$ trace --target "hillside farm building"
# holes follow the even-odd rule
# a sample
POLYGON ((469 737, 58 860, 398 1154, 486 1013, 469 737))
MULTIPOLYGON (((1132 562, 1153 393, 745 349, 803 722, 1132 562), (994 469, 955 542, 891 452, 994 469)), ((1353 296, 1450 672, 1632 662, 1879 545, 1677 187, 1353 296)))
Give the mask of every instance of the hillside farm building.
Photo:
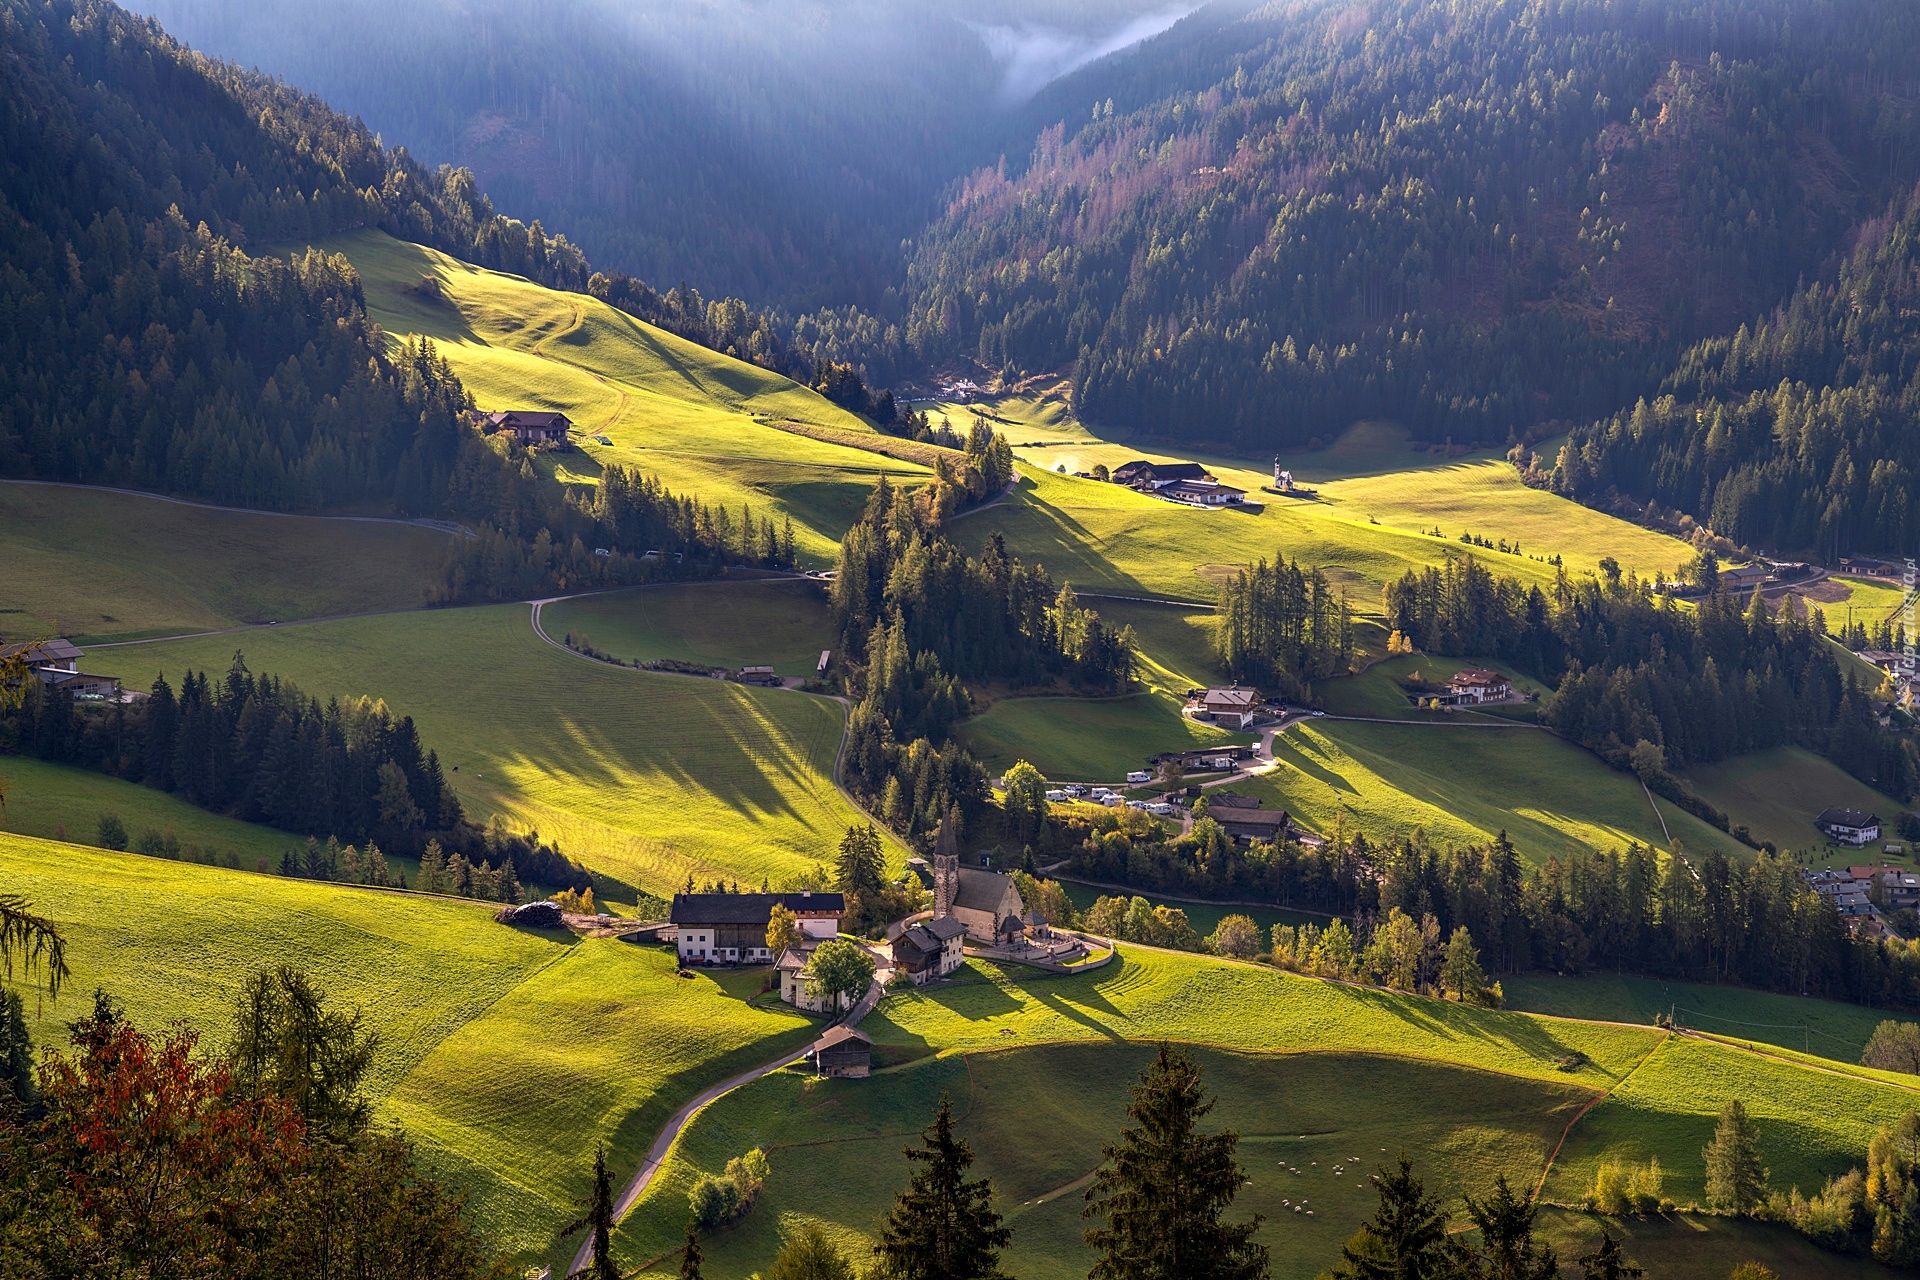
POLYGON ((1137 459, 1124 464, 1110 473, 1112 482, 1147 491, 1181 481, 1212 481, 1213 477, 1204 467, 1196 463, 1151 462, 1143 459, 1137 459))
POLYGON ((1182 479, 1163 484, 1156 484, 1152 491, 1157 496, 1191 505, 1204 506, 1238 505, 1245 498, 1245 491, 1210 480, 1194 480, 1182 479))
POLYGON ((1749 591, 1755 586, 1763 584, 1770 579, 1773 571, 1765 564, 1757 564, 1719 570, 1719 581, 1734 593, 1749 591))
POLYGON ((573 423, 565 414, 557 412, 516 410, 488 413, 483 419, 493 430, 510 432, 518 442, 529 446, 540 445, 564 449, 571 448, 568 436, 573 423))
POLYGON ((78 662, 85 652, 63 637, 32 644, 0 647, 0 656, 10 657, 23 656, 29 669, 49 688, 62 691, 77 699, 105 701, 126 700, 145 696, 141 694, 122 694, 119 677, 80 672, 78 662))
POLYGON ((1513 699, 1514 691, 1508 678, 1494 671, 1483 669, 1468 669, 1457 673, 1449 679, 1449 693, 1441 699, 1446 705, 1469 705, 1504 702, 1513 699))
POLYGON ((866 1078, 871 1070, 871 1039, 856 1028, 843 1026, 830 1029, 806 1051, 806 1058, 819 1075, 843 1078, 866 1078))
POLYGON ((1828 808, 1815 819, 1815 825, 1832 840, 1839 844, 1863 846, 1879 839, 1881 834, 1881 824, 1877 816, 1843 808, 1828 808))
POLYGON ((845 907, 843 894, 801 892, 797 893, 681 893, 674 896, 669 917, 676 929, 678 954, 682 964, 767 963, 774 958, 767 946, 766 933, 773 909, 777 904, 794 913, 803 936, 814 940, 836 937, 845 907))
POLYGON ((1206 720, 1225 728, 1243 729, 1250 725, 1261 704, 1258 691, 1235 686, 1230 688, 1211 688, 1204 691, 1188 708, 1194 719, 1206 720))
POLYGON ((742 668, 738 677, 741 683, 762 686, 779 687, 782 682, 771 665, 750 665, 742 668))

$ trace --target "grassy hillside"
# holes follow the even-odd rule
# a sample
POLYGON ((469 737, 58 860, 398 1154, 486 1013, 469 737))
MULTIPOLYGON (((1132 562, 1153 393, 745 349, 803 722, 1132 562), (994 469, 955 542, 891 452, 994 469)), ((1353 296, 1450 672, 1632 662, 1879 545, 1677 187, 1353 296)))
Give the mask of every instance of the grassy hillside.
POLYGON ((1178 458, 1204 462, 1221 481, 1248 489, 1250 502, 1266 504, 1261 512, 1207 512, 1181 507, 1072 475, 1100 463, 1110 468, 1133 458, 1172 459, 1173 455, 1111 442, 1068 420, 1028 424, 1017 416, 1026 406, 1017 399, 1002 429, 1018 440, 1027 428, 1047 441, 1045 447, 1021 449, 1023 483, 1013 499, 969 524, 964 537, 977 540, 997 528, 1020 553, 1085 590, 1211 600, 1217 579, 1237 566, 1279 554, 1327 569, 1365 611, 1377 609, 1379 588, 1406 571, 1462 549, 1462 532, 1520 543, 1525 556, 1474 549, 1495 571, 1545 585, 1553 579, 1554 567, 1528 556, 1561 556, 1569 570, 1590 571, 1607 555, 1644 575, 1669 570, 1689 553, 1679 541, 1521 484, 1511 465, 1486 454, 1451 460, 1408 450, 1404 431, 1379 423, 1358 423, 1327 449, 1280 460, 1320 491, 1314 502, 1259 493, 1273 478, 1267 462, 1188 452, 1178 458), (1437 524, 1445 537, 1427 535, 1437 524))
POLYGON ((1128 771, 1145 768, 1150 754, 1255 740, 1250 735, 1229 733, 1182 717, 1182 701, 1159 689, 1122 697, 1097 699, 1048 697, 1004 698, 960 726, 957 737, 972 753, 997 774, 1022 758, 1035 764, 1053 781, 1121 782, 1128 771))
POLYGON ((199 845, 200 857, 232 855, 241 867, 253 869, 262 858, 275 869, 284 850, 304 844, 300 838, 267 827, 210 813, 162 791, 81 769, 18 756, 0 756, 0 779, 5 782, 6 808, 0 812, 0 831, 85 844, 94 844, 98 820, 104 812, 118 816, 131 839, 150 829, 173 834, 184 845, 199 845))
POLYGON ((1507 1008, 1563 1016, 1651 1024, 1655 1015, 1673 1014, 1681 1025, 1750 1042, 1801 1051, 1849 1065, 1857 1063, 1868 1039, 1887 1013, 1864 1006, 1718 986, 1667 982, 1648 978, 1602 975, 1574 977, 1534 973, 1503 978, 1507 1008))
MULTIPOLYGON (((679 1145, 665 1176, 622 1233, 627 1255, 637 1261, 676 1246, 685 1197, 694 1178, 753 1145, 768 1147, 772 1172, 763 1201, 742 1225, 703 1240, 705 1274, 730 1280, 765 1266, 783 1231, 809 1219, 823 1224, 857 1257, 869 1247, 873 1220, 908 1179, 902 1150, 930 1118, 943 1092, 952 1097, 961 1133, 977 1155, 975 1172, 991 1177, 1014 1237, 1002 1266, 1024 1280, 1066 1280, 1086 1275, 1081 1186, 1124 1121, 1126 1090, 1153 1055, 1147 1046, 1057 1045, 948 1058, 865 1081, 816 1081, 795 1070, 768 1077, 704 1113, 679 1145)), ((1416 1061, 1357 1054, 1258 1055, 1201 1050, 1197 1054, 1220 1104, 1208 1122, 1240 1131, 1239 1156, 1250 1177, 1235 1203, 1236 1216, 1258 1211, 1269 1220, 1260 1238, 1275 1250, 1275 1276, 1306 1280, 1338 1257, 1339 1246, 1376 1199, 1366 1178, 1384 1158, 1381 1148, 1406 1149, 1435 1173, 1435 1187, 1450 1195, 1482 1188, 1497 1173, 1538 1167, 1573 1111, 1593 1095, 1586 1089, 1416 1061), (1381 1098, 1423 1099, 1419 1106, 1379 1106, 1381 1098)), ((672 1274, 678 1262, 670 1257, 648 1274, 672 1274)))
POLYGON ((260 964, 290 963, 306 970, 338 1000, 361 1008, 382 1043, 369 1081, 381 1118, 403 1122, 429 1162, 474 1192, 475 1213, 505 1248, 522 1257, 541 1257, 585 1187, 594 1143, 608 1141, 611 1160, 629 1167, 667 1114, 700 1088, 811 1034, 808 1023, 788 1010, 755 1008, 712 979, 677 979, 669 952, 615 942, 507 929, 482 904, 336 887, 0 835, 0 878, 58 923, 69 943, 72 986, 32 1024, 37 1041, 55 1044, 96 987, 107 989, 148 1027, 183 1020, 219 1045, 241 981, 260 964))
POLYGON ((962 982, 890 996, 865 1023, 881 1062, 899 1064, 866 1082, 814 1082, 797 1073, 775 1075, 708 1108, 676 1147, 666 1174, 620 1235, 628 1259, 637 1262, 674 1246, 690 1179, 754 1144, 772 1144, 769 1200, 745 1225, 703 1241, 714 1276, 734 1277, 764 1263, 778 1227, 813 1218, 856 1246, 906 1177, 897 1150, 947 1091, 1016 1231, 1009 1262, 1020 1276, 1063 1277, 1086 1270, 1075 1191, 1121 1123, 1126 1087, 1156 1037, 1197 1044, 1222 1102, 1216 1121, 1241 1131, 1246 1206, 1268 1212, 1278 1276, 1315 1275, 1374 1202, 1364 1177, 1387 1152, 1406 1147, 1444 1193, 1483 1189, 1496 1171, 1530 1187, 1572 1113, 1602 1091, 1632 1102, 1599 1106, 1612 1117, 1597 1138, 1578 1125, 1582 1166, 1549 1183, 1555 1199, 1577 1199, 1592 1160, 1608 1148, 1660 1150, 1679 1200, 1698 1197, 1700 1130, 1732 1089, 1757 1102, 1776 1181, 1808 1183, 1859 1158, 1874 1126, 1911 1105, 1911 1096, 1857 1069, 1840 1078, 1654 1030, 1472 1010, 1191 956, 1124 948, 1115 966, 1057 979, 972 963, 962 982), (1569 1072, 1559 1063, 1575 1050, 1585 1059, 1569 1072), (1827 1087, 1846 1104, 1834 1117, 1827 1087), (1314 1217, 1291 1212, 1304 1199, 1314 1217))
POLYGON ((590 483, 604 465, 618 462, 660 476, 671 489, 735 509, 750 502, 759 516, 792 516, 797 546, 809 560, 826 563, 880 472, 908 481, 929 474, 924 467, 773 429, 758 418, 790 420, 872 435, 865 422, 778 374, 732 359, 640 322, 588 295, 557 292, 515 276, 492 272, 374 231, 325 240, 320 247, 347 255, 362 276, 370 314, 396 340, 412 333, 432 337, 484 409, 526 408, 564 411, 574 422, 580 454, 546 455, 542 468, 565 482, 590 483), (603 433, 614 443, 600 446, 590 435, 603 433))
POLYGON ((1733 821, 1747 824, 1757 839, 1770 840, 1783 850, 1812 850, 1834 864, 1868 857, 1857 851, 1825 852, 1825 837, 1813 825, 1813 818, 1828 807, 1848 807, 1878 814, 1887 822, 1905 806, 1852 777, 1824 758, 1802 748, 1784 747, 1690 769, 1687 775, 1698 793, 1727 812, 1733 821))
POLYGON ((822 588, 814 583, 777 579, 649 587, 564 600, 543 609, 543 626, 556 638, 583 633, 594 648, 623 660, 670 659, 733 668, 770 662, 782 676, 813 676, 821 651, 834 648, 836 638, 822 588))
MULTIPOLYGON (((295 517, 216 510, 152 497, 70 488, 0 483, 0 637, 64 634, 81 642, 202 631, 232 626, 349 613, 420 607, 439 576, 451 535, 403 523, 295 517)), ((89 658, 89 668, 114 673, 115 658, 105 652, 89 658)))
POLYGON ((414 717, 465 805, 480 818, 497 813, 534 828, 598 872, 659 893, 678 888, 689 874, 730 876, 754 884, 804 869, 831 852, 847 826, 864 819, 831 782, 843 724, 842 709, 825 698, 610 667, 555 649, 533 634, 524 604, 329 622, 196 640, 161 642, 120 650, 125 675, 147 682, 158 669, 225 668, 240 648, 252 669, 287 676, 315 695, 369 694, 414 717))
MULTIPOLYGON (((1538 729, 1316 721, 1291 728, 1274 739, 1277 770, 1235 788, 1297 815, 1306 826, 1325 832, 1339 819, 1375 838, 1387 838, 1422 827, 1436 842, 1485 842, 1504 827, 1523 857, 1539 863, 1575 844, 1614 849, 1634 839, 1665 848, 1668 841, 1636 778, 1613 770, 1582 749, 1538 729)), ((1749 852, 1723 833, 1663 802, 1660 811, 1674 837, 1694 852, 1716 847, 1736 857, 1749 852)))

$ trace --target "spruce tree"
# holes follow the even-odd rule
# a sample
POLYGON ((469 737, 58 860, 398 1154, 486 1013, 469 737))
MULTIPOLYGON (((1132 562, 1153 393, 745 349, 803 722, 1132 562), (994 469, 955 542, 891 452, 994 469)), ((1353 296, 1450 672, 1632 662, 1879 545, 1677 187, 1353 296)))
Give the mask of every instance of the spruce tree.
POLYGON ((1734 1098, 1722 1108, 1713 1140, 1703 1151, 1706 1167, 1706 1189, 1710 1207, 1746 1216, 1765 1198, 1769 1173, 1761 1164, 1757 1148, 1757 1131, 1740 1100, 1734 1098))
POLYGON ((1085 1241, 1100 1255, 1089 1275, 1092 1280, 1259 1280, 1268 1274, 1268 1249, 1251 1241, 1261 1217, 1234 1225, 1221 1222, 1245 1178, 1235 1158, 1237 1133, 1200 1134, 1195 1127, 1214 1107, 1215 1100, 1202 1100, 1200 1069, 1187 1054, 1164 1045, 1133 1091, 1127 1113, 1137 1124, 1122 1130, 1119 1143, 1104 1148, 1105 1161, 1086 1195, 1085 1218, 1104 1218, 1107 1225, 1086 1230, 1085 1241))
POLYGON ((1437 1198, 1426 1194, 1421 1179, 1413 1175, 1411 1163, 1403 1151, 1398 1157, 1397 1168, 1373 1175, 1380 1203, 1374 1218, 1361 1226, 1342 1248, 1342 1263, 1331 1272, 1337 1280, 1406 1280, 1410 1277, 1438 1277, 1464 1269, 1464 1250, 1447 1238, 1447 1215, 1440 1210, 1437 1198))
POLYGON ((1644 1269, 1634 1264, 1622 1251, 1618 1241, 1603 1229, 1602 1242, 1594 1253, 1582 1257, 1578 1260, 1581 1268, 1582 1280, 1637 1280, 1645 1275, 1644 1269))
POLYGON ((702 1280, 702 1255, 698 1238, 698 1225, 691 1217, 686 1224, 682 1257, 678 1273, 679 1280, 702 1280))
POLYGON ((1012 1236, 992 1207, 993 1192, 990 1179, 968 1181, 965 1176, 973 1158, 969 1145, 953 1133, 950 1101, 944 1092, 934 1122, 923 1135, 921 1148, 906 1148, 906 1158, 918 1165, 881 1228, 878 1274, 889 1280, 1008 1280, 997 1267, 999 1252, 1012 1236))
POLYGON ((1484 1201, 1464 1196, 1466 1213, 1480 1231, 1484 1264, 1475 1272, 1487 1280, 1556 1280, 1560 1273, 1554 1248, 1534 1240, 1533 1229, 1537 1206, 1513 1193, 1504 1175, 1499 1175, 1492 1193, 1484 1201))
MULTIPOLYGON (((614 1225, 613 1200, 610 1180, 605 1161, 605 1147, 597 1147, 594 1161, 592 1189, 582 1208, 582 1216, 563 1228, 559 1234, 564 1237, 583 1229, 590 1230, 590 1262, 585 1270, 574 1274, 587 1276, 594 1280, 619 1280, 620 1273, 611 1256, 610 1239, 614 1225)), ((689 1223, 689 1244, 692 1248, 693 1275, 697 1276, 700 1258, 689 1223)), ((683 1260, 682 1276, 687 1274, 683 1260)))

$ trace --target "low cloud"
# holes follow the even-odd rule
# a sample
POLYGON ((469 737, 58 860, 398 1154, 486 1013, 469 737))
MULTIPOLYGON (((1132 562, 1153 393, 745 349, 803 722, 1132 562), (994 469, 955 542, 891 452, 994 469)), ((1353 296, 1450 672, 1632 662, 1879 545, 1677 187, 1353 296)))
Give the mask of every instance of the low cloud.
POLYGON ((1003 70, 999 96, 1008 104, 1027 101, 1050 83, 1110 54, 1116 53, 1157 36, 1201 6, 1187 4, 1134 18, 1106 36, 1075 33, 1044 27, 998 25, 976 28, 990 53, 1003 70))

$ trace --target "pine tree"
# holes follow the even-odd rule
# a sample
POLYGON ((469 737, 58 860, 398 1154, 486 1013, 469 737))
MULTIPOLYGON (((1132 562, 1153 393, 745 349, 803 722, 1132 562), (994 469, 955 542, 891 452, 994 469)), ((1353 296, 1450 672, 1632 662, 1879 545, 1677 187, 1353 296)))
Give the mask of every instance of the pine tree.
POLYGON ((924 1166, 913 1171, 908 1189, 897 1195, 895 1205, 883 1223, 878 1246, 879 1274, 890 1280, 1008 1280, 997 1268, 999 1252, 1012 1236, 992 1207, 993 1193, 990 1179, 965 1180, 973 1156, 967 1143, 953 1134, 950 1100, 944 1093, 933 1125, 922 1135, 922 1147, 905 1150, 908 1160, 924 1166))
POLYGON ((1268 1275, 1268 1249, 1251 1241, 1261 1222, 1259 1215, 1239 1225, 1221 1222, 1245 1178, 1236 1160, 1237 1133, 1196 1133, 1196 1124, 1214 1108, 1215 1100, 1202 1101, 1200 1069, 1187 1054, 1164 1045, 1133 1091, 1128 1113, 1137 1126, 1122 1130, 1119 1143, 1104 1148, 1105 1161, 1086 1195, 1085 1218, 1105 1218, 1107 1226, 1087 1229, 1085 1240, 1100 1256, 1090 1273, 1091 1280, 1258 1280, 1268 1275))
POLYGON ((1443 1275, 1460 1267, 1462 1250, 1447 1238, 1447 1215, 1440 1210, 1437 1198, 1426 1194, 1421 1180, 1413 1175, 1411 1163, 1403 1152, 1397 1159, 1397 1168, 1373 1175, 1380 1203, 1374 1218, 1363 1225, 1342 1248, 1343 1263, 1331 1272, 1337 1280, 1388 1280, 1443 1275))
POLYGON ((1617 1240, 1603 1229, 1603 1239, 1596 1251, 1579 1259, 1583 1280, 1637 1280, 1645 1275, 1645 1271, 1625 1256, 1617 1240))
POLYGON ((1553 1247, 1535 1242, 1533 1228, 1537 1206, 1514 1194, 1503 1174, 1496 1178, 1494 1190, 1485 1200, 1477 1201, 1471 1196, 1464 1197, 1467 1215, 1480 1231, 1484 1267, 1476 1273, 1488 1280, 1556 1280, 1559 1275, 1558 1261, 1553 1247))
MULTIPOLYGON (((605 1149, 604 1145, 596 1148, 591 1192, 582 1205, 582 1216, 563 1228, 559 1234, 564 1237, 583 1229, 590 1230, 590 1262, 585 1271, 573 1273, 586 1276, 593 1280, 619 1280, 620 1272, 611 1255, 610 1238, 614 1225, 613 1196, 605 1159, 605 1149)), ((692 1238, 693 1228, 689 1223, 689 1243, 692 1248, 693 1275, 697 1276, 700 1258, 697 1247, 692 1238)), ((682 1276, 688 1275, 683 1261, 682 1276)))
POLYGON ((1757 1131, 1740 1100, 1734 1098, 1722 1108, 1713 1140, 1703 1151, 1706 1167, 1706 1189, 1710 1207, 1744 1216, 1749 1213, 1765 1198, 1769 1173, 1761 1164, 1757 1148, 1757 1131))
POLYGON ((0 990, 0 1093, 10 1094, 14 1100, 22 1104, 32 1103, 35 1091, 33 1049, 24 1018, 22 997, 16 992, 0 990))
POLYGON ((702 1252, 699 1245, 697 1224, 691 1217, 686 1225, 682 1257, 678 1273, 679 1280, 702 1280, 702 1252))

